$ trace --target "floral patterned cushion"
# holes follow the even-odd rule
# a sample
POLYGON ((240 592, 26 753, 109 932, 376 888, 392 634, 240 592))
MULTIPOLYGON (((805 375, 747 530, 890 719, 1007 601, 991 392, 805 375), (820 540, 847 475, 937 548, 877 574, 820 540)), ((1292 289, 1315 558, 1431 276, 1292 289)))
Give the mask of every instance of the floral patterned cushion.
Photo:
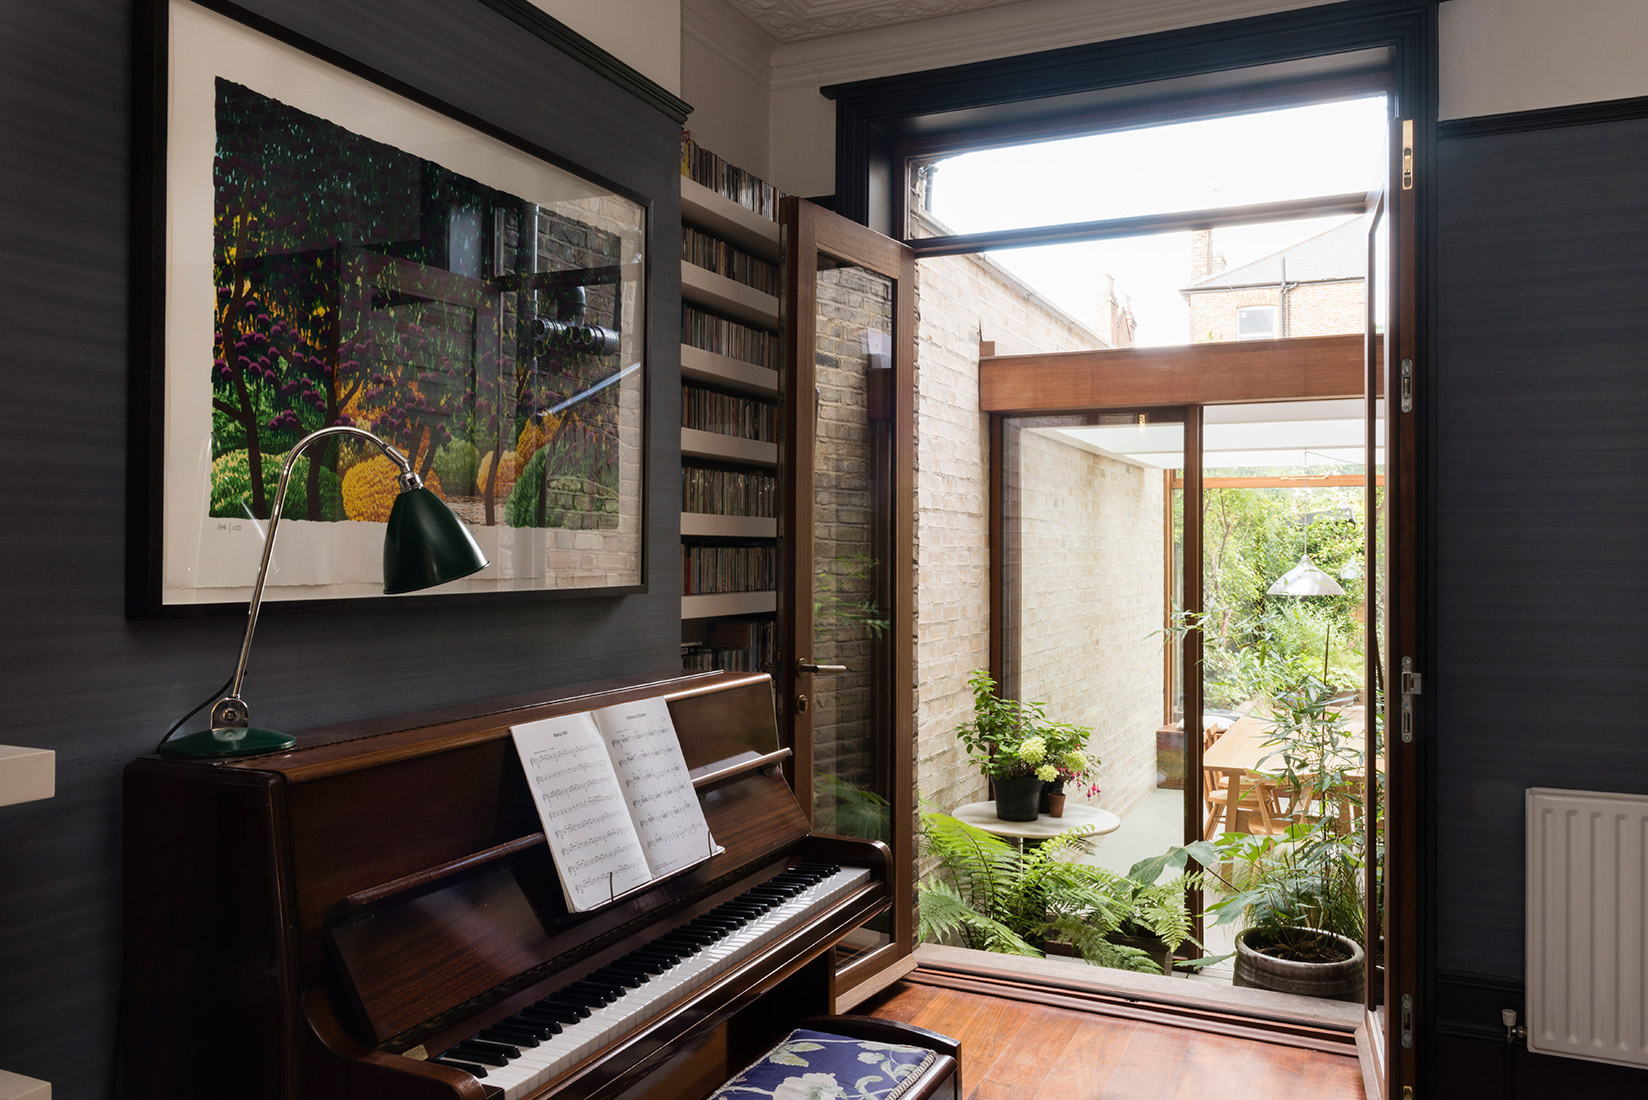
POLYGON ((755 1097, 769 1097, 773 1100, 896 1100, 935 1061, 935 1052, 924 1048, 862 1040, 798 1028, 762 1059, 721 1087, 710 1100, 744 1100, 755 1097))

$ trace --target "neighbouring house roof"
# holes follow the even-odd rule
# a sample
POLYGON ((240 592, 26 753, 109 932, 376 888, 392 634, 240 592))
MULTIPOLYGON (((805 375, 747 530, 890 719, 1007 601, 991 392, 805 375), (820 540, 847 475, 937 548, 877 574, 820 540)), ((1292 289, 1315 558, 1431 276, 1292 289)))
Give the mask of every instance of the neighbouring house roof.
POLYGON ((1367 229, 1365 220, 1357 216, 1342 224, 1255 261, 1207 277, 1183 289, 1186 294, 1204 291, 1279 284, 1281 280, 1284 259, 1288 283, 1339 281, 1365 278, 1368 260, 1367 229))

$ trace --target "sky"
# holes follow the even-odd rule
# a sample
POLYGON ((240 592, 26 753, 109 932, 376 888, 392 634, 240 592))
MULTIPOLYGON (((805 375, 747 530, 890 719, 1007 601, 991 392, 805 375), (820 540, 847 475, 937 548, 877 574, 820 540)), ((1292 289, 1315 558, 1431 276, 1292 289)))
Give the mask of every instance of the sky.
MULTIPOLYGON (((962 154, 940 162, 931 184, 932 213, 958 233, 1212 208, 1372 190, 1385 179, 1385 102, 1377 97, 962 154)), ((1114 274, 1118 298, 1130 298, 1138 323, 1136 342, 1140 347, 1189 343, 1186 305, 1178 290, 1189 283, 1189 233, 999 251, 990 255, 1077 319, 1093 320, 1104 272, 1114 274)), ((1215 229, 1214 247, 1233 269, 1346 221, 1341 217, 1215 229)))

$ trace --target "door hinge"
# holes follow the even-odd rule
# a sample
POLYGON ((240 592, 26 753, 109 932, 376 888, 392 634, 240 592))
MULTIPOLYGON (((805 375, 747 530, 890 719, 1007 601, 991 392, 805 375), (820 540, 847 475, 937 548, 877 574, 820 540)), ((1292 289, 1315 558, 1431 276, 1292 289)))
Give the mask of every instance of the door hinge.
POLYGON ((1401 738, 1404 743, 1411 743, 1413 739, 1413 697, 1423 693, 1423 675, 1414 671, 1412 657, 1403 657, 1400 681, 1401 707, 1400 714, 1400 724, 1401 738))
POLYGON ((1405 119, 1402 123, 1402 180, 1401 187, 1404 191, 1413 189, 1414 183, 1414 128, 1413 120, 1405 119))
POLYGON ((1413 1049, 1413 998, 1411 994, 1403 994, 1401 998, 1400 1030, 1399 1034, 1400 1044, 1403 1049, 1413 1049))
POLYGON ((1403 413, 1412 413, 1414 405, 1414 392, 1413 388, 1414 376, 1414 361, 1410 358, 1403 358, 1400 365, 1400 408, 1403 413))

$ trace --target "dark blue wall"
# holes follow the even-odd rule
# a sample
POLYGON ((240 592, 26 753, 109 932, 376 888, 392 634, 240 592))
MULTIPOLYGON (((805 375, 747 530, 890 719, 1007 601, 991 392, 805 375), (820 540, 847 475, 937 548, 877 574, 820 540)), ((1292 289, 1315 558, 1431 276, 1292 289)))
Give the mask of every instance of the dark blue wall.
MULTIPOLYGON (((131 623, 124 618, 126 433, 132 13, 126 0, 7 3, 0 12, 0 377, 0 577, 0 742, 57 751, 57 798, 0 809, 0 1068, 49 1080, 61 1100, 108 1096, 119 968, 120 770, 231 672, 243 619, 131 623)), ((259 0, 250 7, 654 200, 649 358, 649 592, 641 595, 434 606, 344 605, 314 613, 272 609, 260 626, 247 692, 262 722, 287 729, 677 665, 679 632, 677 311, 678 123, 578 65, 480 3, 449 0, 259 0)))
POLYGON ((1648 1096, 1648 1074, 1508 1051, 1500 1040, 1499 1007, 1520 1007, 1524 966, 1524 789, 1533 786, 1648 793, 1648 720, 1638 699, 1648 675, 1648 418, 1648 119, 1445 138, 1439 142, 1437 341, 1434 424, 1436 631, 1432 776, 1435 795, 1437 1024, 1442 1034, 1445 1096, 1500 1096, 1488 1082, 1504 1073, 1508 1096, 1550 1095, 1548 1084, 1597 1096, 1648 1096))

